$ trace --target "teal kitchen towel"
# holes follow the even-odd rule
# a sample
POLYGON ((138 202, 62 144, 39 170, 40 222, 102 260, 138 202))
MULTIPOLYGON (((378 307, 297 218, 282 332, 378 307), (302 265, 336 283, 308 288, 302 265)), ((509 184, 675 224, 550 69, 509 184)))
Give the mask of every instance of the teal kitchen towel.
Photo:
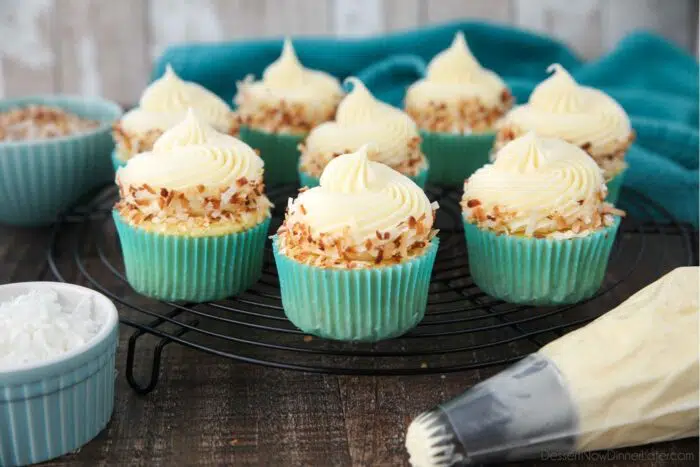
MULTIPOLYGON (((596 61, 584 62, 565 46, 555 40, 509 27, 483 23, 463 22, 362 39, 303 38, 294 40, 295 49, 305 66, 326 71, 342 79, 349 76, 359 76, 379 98, 400 107, 407 86, 423 76, 428 60, 449 45, 458 29, 464 31, 472 51, 484 67, 494 70, 507 81, 519 103, 525 102, 534 86, 546 77, 546 67, 554 62, 566 67, 582 84, 601 88, 617 99, 629 114, 638 137, 628 154, 629 168, 624 183, 625 187, 644 193, 679 220, 698 226, 698 156, 699 66, 695 58, 661 38, 645 32, 635 33, 623 39, 613 51, 596 61)), ((200 83, 230 102, 236 91, 236 82, 249 74, 259 77, 266 66, 280 55, 281 38, 210 44, 188 44, 171 47, 157 60, 152 77, 160 76, 169 62, 182 78, 200 83)), ((636 217, 664 219, 663 214, 654 209, 634 209, 622 192, 621 207, 632 210, 636 217)))

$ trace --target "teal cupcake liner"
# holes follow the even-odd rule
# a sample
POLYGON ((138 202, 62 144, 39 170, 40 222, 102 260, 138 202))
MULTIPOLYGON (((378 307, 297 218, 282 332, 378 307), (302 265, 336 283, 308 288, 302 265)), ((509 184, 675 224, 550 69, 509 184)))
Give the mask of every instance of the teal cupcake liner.
POLYGON ((111 160, 114 172, 115 172, 121 167, 122 167, 126 166, 127 162, 120 159, 117 152, 117 151, 116 147, 111 153, 111 160))
POLYGON ((105 100, 75 96, 56 95, 30 97, 0 101, 0 112, 32 104, 55 106, 83 117, 103 122, 97 129, 76 135, 41 140, 0 142, 0 223, 28 227, 48 225, 56 221, 59 215, 66 210, 83 195, 113 179, 113 171, 110 162, 110 154, 114 146, 110 131, 112 122, 122 114, 118 105, 105 100))
POLYGON ((127 280, 136 291, 144 295, 164 300, 202 302, 226 298, 243 292, 259 279, 262 273, 264 246, 270 222, 269 218, 251 229, 241 232, 217 236, 194 237, 182 235, 169 235, 147 231, 130 225, 124 221, 117 211, 113 211, 113 216, 118 232, 123 254, 127 280))
POLYGON ((268 185, 295 184, 299 182, 297 172, 300 153, 297 146, 305 139, 306 135, 279 134, 263 132, 246 127, 241 127, 239 137, 243 141, 253 148, 260 151, 260 155, 265 164, 264 182, 268 185))
POLYGON ((558 305, 576 303, 592 296, 599 288, 604 278, 609 257, 620 222, 618 217, 614 224, 585 237, 566 239, 540 239, 505 235, 482 229, 470 223, 464 223, 470 269, 474 283, 490 296, 515 304, 544 305, 558 305))
POLYGON ((609 180, 606 184, 608 191, 606 201, 613 204, 617 204, 621 192, 625 174, 626 170, 622 170, 624 171, 619 172, 616 176, 609 180))
POLYGON ((422 320, 426 310, 431 273, 438 249, 438 238, 434 239, 424 253, 401 264, 370 269, 357 269, 353 270, 325 268, 302 264, 280 253, 274 236, 273 248, 280 283, 282 302, 286 316, 297 327, 307 333, 326 338, 347 341, 377 341, 401 335, 414 327, 422 320))
POLYGON ((443 185, 463 185, 464 181, 477 170, 489 162, 489 155, 495 139, 495 133, 491 132, 482 134, 462 135, 421 131, 422 141, 421 147, 430 164, 430 173, 427 181, 432 184, 443 185))
MULTIPOLYGON (((314 187, 319 186, 320 180, 319 178, 309 175, 299 168, 298 173, 300 182, 300 186, 310 188, 314 187)), ((430 168, 428 167, 417 174, 417 175, 407 177, 412 180, 422 189, 424 189, 430 172, 430 168)))

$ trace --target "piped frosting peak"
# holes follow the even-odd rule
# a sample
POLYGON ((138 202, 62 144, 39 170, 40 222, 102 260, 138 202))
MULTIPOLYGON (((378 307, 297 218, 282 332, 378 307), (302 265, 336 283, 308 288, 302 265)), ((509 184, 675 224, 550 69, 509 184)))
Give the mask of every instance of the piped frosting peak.
POLYGON ((282 89, 298 87, 304 84, 308 73, 299 60, 294 49, 292 42, 288 37, 284 42, 282 52, 279 58, 268 66, 263 74, 263 82, 268 86, 282 89))
POLYGON ((503 160, 499 159, 499 166, 506 170, 523 174, 532 173, 542 169, 546 162, 546 156, 543 154, 541 142, 534 132, 529 132, 522 137, 515 140, 509 145, 508 150, 503 152, 501 156, 503 160))
POLYGON ((542 110, 554 113, 572 113, 581 112, 584 107, 582 100, 582 96, 578 84, 565 68, 558 64, 552 64, 546 71, 553 74, 538 85, 530 96, 529 102, 532 106, 542 110))
POLYGON ((337 109, 335 121, 323 123, 312 130, 305 142, 305 149, 301 165, 305 165, 313 159, 319 158, 318 163, 314 162, 313 166, 319 166, 323 169, 331 156, 358 150, 364 145, 370 142, 373 146, 368 151, 369 159, 381 162, 397 169, 408 168, 409 175, 414 175, 425 166, 424 157, 419 149, 420 138, 417 126, 410 116, 401 110, 383 102, 376 98, 359 79, 352 77, 345 81, 353 85, 352 90, 344 97, 337 109))
POLYGON ((280 56, 264 70, 261 79, 257 80, 251 74, 237 84, 238 92, 235 98, 242 125, 273 133, 287 133, 302 134, 321 123, 331 119, 343 94, 340 83, 334 76, 322 71, 305 68, 297 55, 291 39, 285 38, 280 56))
POLYGON ((363 122, 375 119, 396 118, 408 118, 406 114, 400 110, 381 101, 374 97, 362 81, 355 77, 349 77, 344 81, 352 85, 352 89, 339 104, 336 114, 336 121, 342 122, 348 124, 363 122))
POLYGON ((185 81, 179 77, 169 63, 163 75, 151 83, 144 91, 139 101, 139 107, 128 112, 121 121, 127 131, 147 131, 151 129, 157 129, 164 131, 182 121, 188 108, 193 108, 200 117, 220 130, 226 132, 230 130, 233 120, 231 109, 225 102, 215 94, 197 83, 185 81))
POLYGON ((434 82, 451 83, 473 82, 479 78, 479 75, 483 73, 483 69, 472 53, 467 44, 464 34, 460 31, 456 35, 450 47, 444 51, 435 56, 428 66, 427 73, 427 79, 434 82))
POLYGON ((467 133, 490 131, 498 119, 512 106, 512 95, 504 82, 496 73, 483 67, 476 58, 470 49, 464 34, 460 31, 455 36, 450 46, 435 56, 428 65, 425 78, 418 81, 408 88, 405 101, 406 108, 421 128, 435 132, 467 133))
POLYGON ((369 145, 364 145, 358 151, 336 158, 330 162, 320 179, 320 185, 331 192, 344 193, 356 193, 371 190, 376 188, 379 180, 370 163, 370 160, 368 155, 369 145))
POLYGON ((553 64, 546 70, 552 74, 535 88, 526 104, 514 108, 504 119, 504 126, 513 126, 519 134, 529 131, 534 131, 541 136, 560 138, 581 147, 586 147, 591 154, 609 153, 619 147, 627 145, 632 135, 630 120, 622 107, 613 99, 604 92, 594 88, 580 85, 565 68, 558 64, 553 64))

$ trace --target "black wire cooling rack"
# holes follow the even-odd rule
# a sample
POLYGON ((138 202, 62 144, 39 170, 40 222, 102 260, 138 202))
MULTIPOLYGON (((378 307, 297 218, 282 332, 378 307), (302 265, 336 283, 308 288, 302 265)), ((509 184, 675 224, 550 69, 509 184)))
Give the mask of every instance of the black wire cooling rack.
MULTIPOLYGON (((697 263, 697 235, 689 226, 676 222, 669 213, 640 194, 624 191, 624 203, 631 214, 622 223, 612 254, 604 284, 594 297, 576 305, 545 308, 514 305, 495 300, 484 293, 471 281, 459 207, 460 191, 433 187, 427 189, 428 196, 440 204, 437 220, 441 241, 433 273, 426 316, 416 329, 399 338, 373 344, 336 342, 306 335, 294 327, 284 316, 275 265, 268 241, 262 279, 243 295, 225 300, 200 304, 163 302, 140 296, 129 287, 124 275, 121 255, 110 212, 117 195, 115 186, 108 186, 67 214, 55 227, 48 256, 49 266, 58 279, 83 282, 108 296, 119 305, 121 323, 136 328, 128 341, 126 378, 135 391, 144 394, 155 389, 160 373, 163 348, 170 343, 177 343, 197 350, 243 362, 287 369, 324 373, 362 375, 401 375, 454 372, 507 364, 519 359, 567 332, 590 321, 618 304, 632 293, 675 267, 697 263), (144 383, 136 379, 135 362, 146 361, 148 355, 153 359, 144 383), (634 218, 653 213, 656 221, 639 223, 634 218)), ((276 205, 270 232, 276 231, 288 197, 296 195, 296 187, 272 187, 267 194, 276 205)))

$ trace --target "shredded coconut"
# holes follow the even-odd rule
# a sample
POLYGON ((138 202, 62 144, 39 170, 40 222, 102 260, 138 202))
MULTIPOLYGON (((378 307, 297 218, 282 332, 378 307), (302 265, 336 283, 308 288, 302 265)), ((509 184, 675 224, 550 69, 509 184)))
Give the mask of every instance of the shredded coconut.
POLYGON ((474 133, 490 132, 511 108, 514 102, 513 95, 506 89, 502 89, 500 101, 496 106, 485 106, 478 97, 456 101, 456 105, 449 105, 445 102, 430 101, 427 106, 419 106, 409 101, 406 107, 406 111, 414 120, 421 129, 433 132, 447 133, 468 135, 474 133))
POLYGON ((4 368, 46 360, 86 345, 98 334, 104 324, 104 317, 95 312, 92 299, 89 295, 84 298, 72 309, 61 305, 57 292, 52 290, 34 291, 16 297, 8 301, 0 303, 0 371, 4 368))
POLYGON ((86 119, 57 107, 38 105, 31 105, 21 108, 16 108, 0 113, 0 141, 40 140, 66 136, 87 132, 100 126, 98 121, 86 119))

